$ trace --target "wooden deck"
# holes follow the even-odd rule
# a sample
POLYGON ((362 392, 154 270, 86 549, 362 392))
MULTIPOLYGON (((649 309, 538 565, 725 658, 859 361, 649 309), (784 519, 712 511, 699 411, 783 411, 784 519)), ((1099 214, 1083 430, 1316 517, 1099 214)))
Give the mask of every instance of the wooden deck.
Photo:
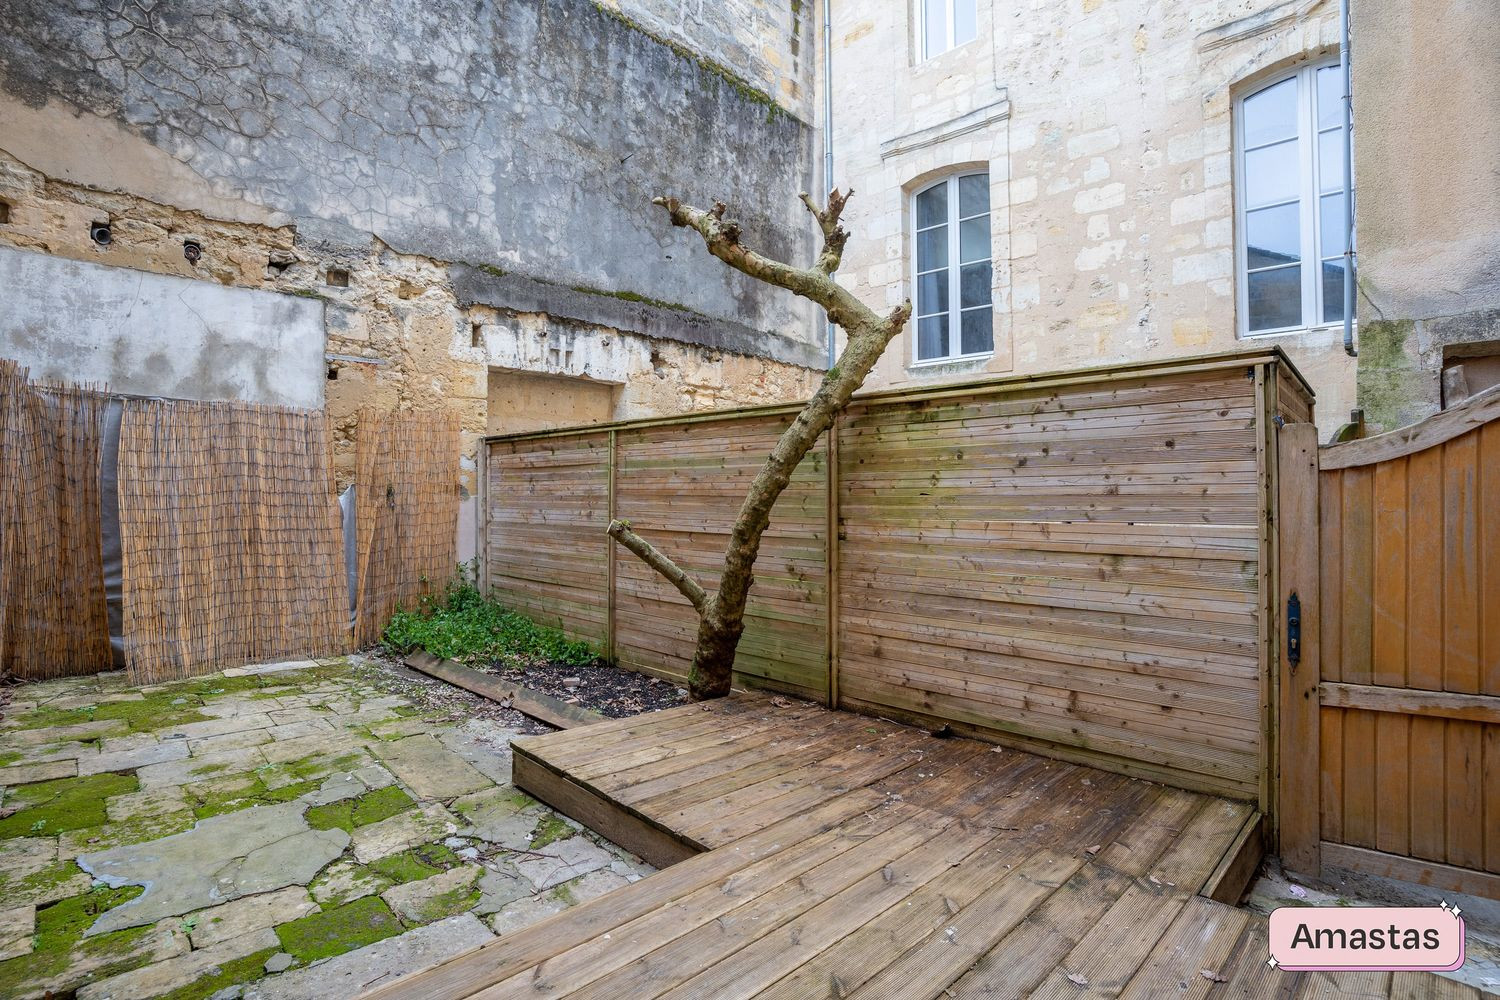
POLYGON ((516 742, 516 783, 667 869, 374 991, 381 1000, 466 997, 689 998, 1156 997, 1323 997, 1358 986, 1357 996, 1474 997, 1476 990, 1424 974, 1285 974, 1266 966, 1265 919, 1211 898, 1236 899, 1258 860, 1260 820, 1252 806, 968 740, 944 738, 874 719, 756 694, 516 742))

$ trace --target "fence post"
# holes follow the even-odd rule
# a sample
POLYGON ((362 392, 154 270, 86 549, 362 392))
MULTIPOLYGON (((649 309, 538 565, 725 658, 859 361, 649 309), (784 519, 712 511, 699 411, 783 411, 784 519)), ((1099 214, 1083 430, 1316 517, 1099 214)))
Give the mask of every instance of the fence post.
POLYGON ((838 664, 839 656, 838 613, 839 489, 838 442, 841 419, 836 413, 827 433, 828 437, 825 454, 827 517, 825 533, 825 561, 826 583, 825 590, 828 675, 827 688, 828 708, 838 709, 838 664))
MULTIPOLYGON (((616 603, 616 572, 615 553, 616 545, 613 539, 606 533, 603 538, 606 549, 606 577, 607 603, 605 659, 614 664, 616 657, 615 631, 616 603)), ((617 432, 612 428, 608 433, 608 474, 606 524, 613 521, 616 515, 617 432)))
POLYGON ((476 532, 476 585, 481 595, 488 597, 490 593, 488 566, 487 530, 489 519, 488 458, 489 445, 486 437, 479 437, 476 458, 477 475, 475 528, 476 532))
POLYGON ((1320 869, 1320 847, 1319 566, 1318 447, 1316 426, 1310 423, 1289 423, 1281 428, 1277 437, 1279 482, 1277 533, 1279 580, 1277 613, 1279 698, 1277 728, 1279 770, 1277 829, 1279 851, 1286 869, 1316 878, 1320 869), (1290 647, 1288 603, 1295 592, 1300 608, 1296 661, 1290 647))

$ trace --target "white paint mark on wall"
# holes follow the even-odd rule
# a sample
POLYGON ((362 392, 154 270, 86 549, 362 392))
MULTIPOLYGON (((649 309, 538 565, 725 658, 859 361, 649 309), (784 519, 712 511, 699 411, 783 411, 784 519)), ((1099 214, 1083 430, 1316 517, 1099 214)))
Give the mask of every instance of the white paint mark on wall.
POLYGON ((313 408, 323 407, 325 330, 321 301, 0 248, 0 357, 14 359, 31 370, 32 377, 104 384, 115 392, 204 400, 239 400, 313 408))

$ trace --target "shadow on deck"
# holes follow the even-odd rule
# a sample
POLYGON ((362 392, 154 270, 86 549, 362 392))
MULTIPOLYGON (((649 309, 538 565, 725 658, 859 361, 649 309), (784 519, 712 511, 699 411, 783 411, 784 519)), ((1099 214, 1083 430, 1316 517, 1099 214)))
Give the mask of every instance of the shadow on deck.
POLYGON ((380 1000, 472 997, 787 998, 1324 996, 1354 990, 1359 996, 1477 996, 1470 988, 1425 974, 1292 974, 1266 966, 1265 919, 1233 905, 1259 860, 1261 819, 1252 806, 968 740, 936 738, 917 729, 762 694, 747 695, 515 742, 515 784, 662 867, 663 871, 372 992, 380 1000))

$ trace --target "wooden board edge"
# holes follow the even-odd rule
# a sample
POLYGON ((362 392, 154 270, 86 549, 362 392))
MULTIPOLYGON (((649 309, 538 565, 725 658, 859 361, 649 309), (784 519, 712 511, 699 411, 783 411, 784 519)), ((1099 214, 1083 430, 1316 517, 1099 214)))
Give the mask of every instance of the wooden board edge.
POLYGON ((423 650, 404 657, 403 663, 420 672, 496 702, 505 703, 523 714, 559 728, 565 729, 610 721, 601 714, 573 706, 543 693, 531 690, 451 661, 440 659, 423 650))
POLYGON ((1345 708, 1432 718, 1442 718, 1500 725, 1500 696, 1451 692, 1325 681, 1318 686, 1323 707, 1345 708))
POLYGON ((1201 890, 1199 895, 1230 906, 1237 906, 1254 877, 1265 854, 1266 836, 1266 818, 1263 813, 1253 812, 1247 819, 1201 890))
POLYGON ((1443 890, 1500 900, 1500 874, 1491 873, 1391 854, 1376 850, 1322 841, 1320 845, 1324 878, 1328 879, 1329 869, 1340 869, 1361 874, 1389 878, 1443 890))
POLYGON ((521 748, 513 746, 512 781, 517 787, 658 868, 668 867, 702 852, 705 848, 651 823, 595 791, 554 770, 521 748))
POLYGON ((1142 761, 1084 748, 1055 743, 1044 738, 1002 731, 848 697, 842 694, 839 710, 878 718, 935 732, 946 730, 952 734, 1049 758, 1078 764, 1190 791, 1253 804, 1257 794, 1255 789, 1230 781, 1219 782, 1163 766, 1153 766, 1142 761))
POLYGON ((1411 455, 1442 444, 1500 418, 1500 387, 1492 387, 1474 395, 1455 406, 1438 412, 1416 423, 1375 436, 1337 444, 1325 445, 1320 449, 1320 465, 1325 470, 1335 470, 1367 465, 1411 455))

